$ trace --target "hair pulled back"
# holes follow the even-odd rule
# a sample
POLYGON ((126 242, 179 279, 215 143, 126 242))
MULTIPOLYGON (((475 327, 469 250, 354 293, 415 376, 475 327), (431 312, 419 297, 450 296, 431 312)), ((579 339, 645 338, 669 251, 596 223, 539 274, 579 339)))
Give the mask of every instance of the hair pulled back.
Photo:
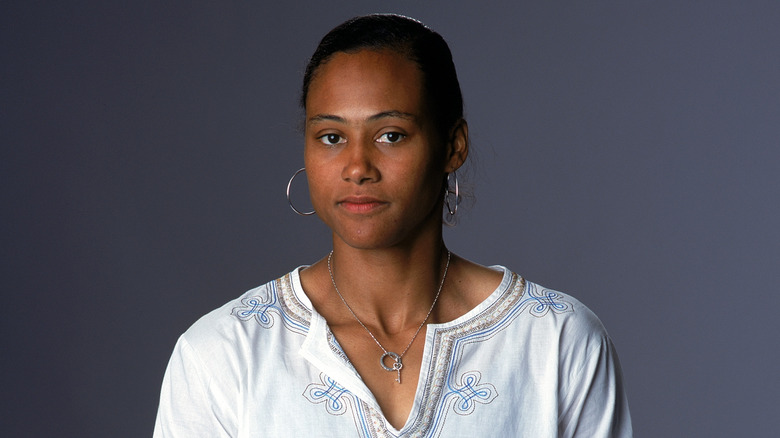
POLYGON ((432 113, 440 137, 444 142, 448 139, 452 128, 463 116, 463 101, 458 79, 450 50, 444 39, 437 33, 416 20, 395 14, 375 14, 353 18, 336 27, 324 36, 311 58, 304 73, 301 106, 305 109, 309 87, 316 74, 318 68, 325 63, 335 54, 340 52, 353 53, 363 50, 392 50, 406 57, 417 64, 423 74, 423 86, 427 104, 432 113))

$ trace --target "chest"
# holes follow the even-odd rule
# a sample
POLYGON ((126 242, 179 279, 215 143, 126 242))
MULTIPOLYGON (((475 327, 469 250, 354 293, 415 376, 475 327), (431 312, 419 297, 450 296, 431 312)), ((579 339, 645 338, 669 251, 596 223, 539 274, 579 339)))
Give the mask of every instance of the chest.
MULTIPOLYGON (((418 349, 425 350, 422 359, 414 359, 417 348, 404 356, 400 385, 395 381, 396 373, 387 371, 379 366, 380 349, 373 343, 357 342, 342 349, 363 354, 351 364, 362 380, 350 380, 347 370, 324 363, 316 365, 309 361, 297 362, 295 366, 278 364, 254 375, 253 389, 242 401, 240 431, 253 431, 245 436, 309 436, 316 430, 322 436, 487 436, 555 436, 558 401, 557 394, 556 364, 529 363, 523 360, 521 352, 512 347, 507 333, 498 333, 479 342, 453 342, 434 336, 422 337, 418 349), (392 395, 382 399, 383 393, 392 395)), ((332 343, 327 351, 318 351, 319 357, 333 354, 332 343)))
POLYGON ((369 332, 359 325, 352 324, 347 326, 333 327, 333 333, 340 347, 348 358, 349 363, 359 375, 366 386, 374 396, 383 414, 394 428, 401 429, 406 422, 413 407, 420 383, 421 363, 425 353, 425 340, 426 328, 422 327, 417 333, 416 329, 402 331, 394 336, 379 337, 369 332))

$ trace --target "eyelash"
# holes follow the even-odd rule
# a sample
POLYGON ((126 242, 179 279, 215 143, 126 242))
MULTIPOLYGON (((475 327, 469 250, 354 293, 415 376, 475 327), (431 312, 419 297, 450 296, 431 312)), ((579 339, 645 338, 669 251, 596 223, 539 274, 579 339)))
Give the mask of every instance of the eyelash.
POLYGON ((345 139, 341 136, 337 134, 329 133, 330 134, 325 134, 317 138, 321 141, 321 142, 328 146, 332 146, 345 142, 345 139), (330 142, 328 138, 333 137, 337 138, 337 140, 333 142, 330 142))
MULTIPOLYGON (((398 132, 387 132, 381 135, 376 141, 382 143, 393 144, 397 143, 406 138, 406 135, 398 132), (398 137, 394 140, 393 140, 387 136, 393 136, 398 137), (387 140, 382 141, 383 138, 387 140)), ((347 140, 345 138, 337 134, 329 133, 318 137, 319 140, 326 145, 330 146, 334 146, 343 143, 347 140)))
POLYGON ((390 135, 399 137, 394 141, 388 139, 388 141, 382 141, 382 143, 386 143, 393 144, 397 143, 404 139, 407 136, 398 132, 388 132, 383 134, 378 138, 380 139, 385 138, 390 135))

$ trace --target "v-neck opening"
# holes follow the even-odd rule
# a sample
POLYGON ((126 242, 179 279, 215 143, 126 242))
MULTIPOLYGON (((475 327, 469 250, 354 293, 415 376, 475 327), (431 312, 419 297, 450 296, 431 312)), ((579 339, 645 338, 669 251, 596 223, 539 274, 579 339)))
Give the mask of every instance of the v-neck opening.
POLYGON ((361 400, 380 413, 386 429, 395 436, 401 436, 414 427, 426 407, 421 404, 427 400, 426 393, 431 377, 430 373, 436 371, 433 362, 442 359, 433 354, 436 332, 468 321, 476 317, 487 308, 494 304, 513 284, 513 273, 503 266, 490 266, 491 269, 503 271, 502 281, 482 302, 461 316, 449 322, 426 324, 426 333, 419 373, 412 406, 402 427, 398 430, 388 421, 374 395, 351 363, 330 329, 325 318, 316 311, 300 282, 300 271, 308 266, 301 266, 290 273, 290 283, 296 299, 311 311, 311 322, 309 331, 300 351, 303 357, 321 371, 337 381, 361 400))

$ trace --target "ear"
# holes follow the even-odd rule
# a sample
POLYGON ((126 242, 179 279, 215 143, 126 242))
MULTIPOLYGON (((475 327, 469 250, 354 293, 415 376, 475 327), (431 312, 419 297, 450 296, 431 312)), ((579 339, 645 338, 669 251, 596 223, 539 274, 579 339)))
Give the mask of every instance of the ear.
POLYGON ((465 161, 468 155, 469 144, 468 133, 468 127, 466 121, 461 118, 456 122, 451 131, 448 143, 447 160, 445 167, 446 172, 449 173, 458 169, 465 161))

